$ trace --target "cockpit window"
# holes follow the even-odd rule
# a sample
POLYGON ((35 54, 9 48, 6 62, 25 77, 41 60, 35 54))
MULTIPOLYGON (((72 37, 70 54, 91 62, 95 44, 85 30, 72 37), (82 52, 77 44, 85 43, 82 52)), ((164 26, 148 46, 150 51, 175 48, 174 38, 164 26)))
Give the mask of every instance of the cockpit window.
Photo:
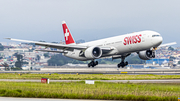
POLYGON ((160 37, 160 35, 152 35, 152 37, 160 37))

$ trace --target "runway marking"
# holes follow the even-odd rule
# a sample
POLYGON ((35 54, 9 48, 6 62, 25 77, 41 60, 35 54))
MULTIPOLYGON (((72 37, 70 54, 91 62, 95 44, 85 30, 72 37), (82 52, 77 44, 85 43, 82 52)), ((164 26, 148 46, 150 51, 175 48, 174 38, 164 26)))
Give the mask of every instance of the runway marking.
POLYGON ((129 73, 127 72, 121 72, 122 74, 125 73, 129 73))

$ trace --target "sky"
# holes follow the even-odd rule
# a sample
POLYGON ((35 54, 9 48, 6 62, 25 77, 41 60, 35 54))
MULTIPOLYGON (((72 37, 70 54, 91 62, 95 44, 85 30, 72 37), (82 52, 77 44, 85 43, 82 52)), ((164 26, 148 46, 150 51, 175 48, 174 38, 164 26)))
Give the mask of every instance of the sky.
POLYGON ((157 32, 161 34, 163 38, 163 43, 175 42, 179 43, 175 46, 180 46, 180 5, 180 0, 0 0, 0 42, 12 42, 3 38, 14 38, 21 39, 38 41, 43 40, 49 42, 55 42, 64 41, 64 38, 62 28, 62 21, 66 21, 71 33, 76 40, 84 39, 86 42, 100 39, 124 34, 146 30, 152 30, 157 32))

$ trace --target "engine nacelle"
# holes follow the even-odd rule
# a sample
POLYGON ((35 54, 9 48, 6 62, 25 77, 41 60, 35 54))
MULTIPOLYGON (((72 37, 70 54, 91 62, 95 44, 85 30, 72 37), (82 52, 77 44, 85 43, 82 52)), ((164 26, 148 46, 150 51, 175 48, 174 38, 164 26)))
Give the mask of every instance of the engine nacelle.
POLYGON ((144 60, 149 60, 153 58, 155 58, 155 51, 149 50, 145 50, 147 51, 140 51, 139 53, 139 57, 144 60))
POLYGON ((89 59, 96 59, 101 57, 102 55, 102 50, 98 47, 90 47, 86 49, 84 53, 85 57, 89 59))

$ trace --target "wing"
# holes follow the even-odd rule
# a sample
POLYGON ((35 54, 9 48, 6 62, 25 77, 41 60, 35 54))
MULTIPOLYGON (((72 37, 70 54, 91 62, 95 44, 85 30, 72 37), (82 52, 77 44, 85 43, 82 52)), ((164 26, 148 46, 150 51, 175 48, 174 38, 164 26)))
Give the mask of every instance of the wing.
POLYGON ((53 43, 39 42, 35 41, 23 40, 18 39, 6 38, 7 39, 15 41, 25 42, 30 43, 35 43, 35 45, 38 45, 48 47, 59 49, 66 50, 78 49, 82 50, 80 49, 86 49, 87 47, 86 46, 76 45, 71 45, 57 44, 53 43))
MULTIPOLYGON (((88 48, 87 46, 77 45, 78 44, 69 45, 59 44, 53 43, 39 42, 35 41, 23 40, 10 38, 6 38, 4 39, 9 39, 10 40, 24 42, 31 43, 35 43, 35 45, 38 45, 52 48, 61 49, 60 51, 56 51, 46 50, 35 50, 38 51, 50 52, 65 53, 64 49, 65 50, 74 50, 75 49, 84 50, 88 48)), ((99 47, 103 50, 101 51, 110 51, 114 49, 114 47, 99 47)))
POLYGON ((158 47, 161 47, 169 46, 177 44, 176 42, 172 42, 172 43, 163 44, 158 47))

